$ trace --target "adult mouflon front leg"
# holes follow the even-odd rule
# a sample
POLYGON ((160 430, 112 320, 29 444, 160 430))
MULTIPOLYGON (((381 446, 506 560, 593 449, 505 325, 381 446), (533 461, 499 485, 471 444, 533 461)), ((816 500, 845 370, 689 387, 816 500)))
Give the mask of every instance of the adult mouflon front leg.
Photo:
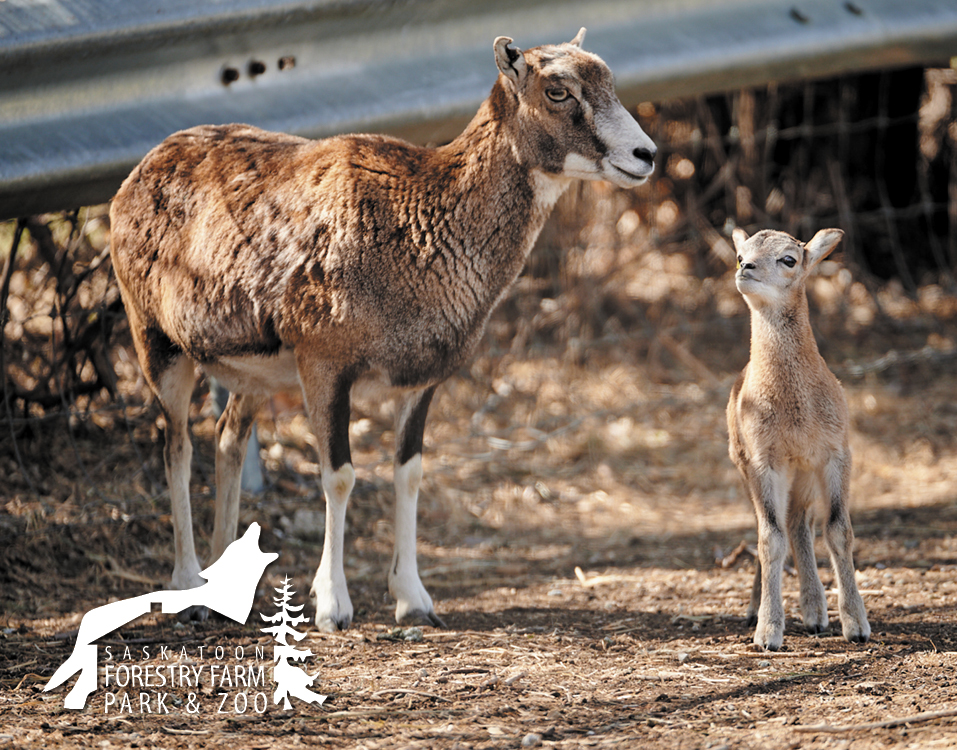
POLYGON ((324 469, 322 473, 322 486, 326 501, 326 513, 325 534, 321 559, 311 587, 311 595, 315 610, 315 622, 318 629, 325 632, 334 632, 348 628, 353 619, 353 606, 349 594, 344 569, 344 534, 348 501, 355 482, 355 473, 350 462, 335 468, 324 469))
POLYGON ((348 372, 338 371, 316 358, 298 354, 297 364, 306 405, 317 441, 322 485, 326 503, 325 533, 321 558, 311 588, 311 595, 315 609, 315 624, 320 631, 331 632, 345 629, 352 623, 353 607, 348 591, 344 569, 344 536, 348 501, 355 483, 355 474, 351 461, 348 432, 350 411, 349 393, 354 379, 348 372))
POLYGON ((399 623, 421 623, 444 628, 445 624, 435 613, 431 597, 421 582, 417 569, 416 532, 417 499, 422 476, 422 457, 423 435, 427 411, 435 388, 429 388, 408 396, 397 405, 396 426, 397 443, 394 464, 394 481, 396 501, 395 514, 395 541, 394 552, 388 575, 389 592, 396 601, 395 619, 399 623))

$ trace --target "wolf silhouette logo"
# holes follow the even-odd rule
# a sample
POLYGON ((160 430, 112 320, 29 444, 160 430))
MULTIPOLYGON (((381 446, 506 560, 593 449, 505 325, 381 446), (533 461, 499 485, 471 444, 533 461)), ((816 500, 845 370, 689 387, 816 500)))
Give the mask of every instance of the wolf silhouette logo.
POLYGON ((244 623, 250 612, 257 585, 267 566, 278 557, 277 553, 263 553, 259 547, 260 525, 253 522, 243 537, 231 543, 217 561, 201 572, 207 584, 186 590, 155 592, 107 604, 89 611, 82 619, 74 649, 70 656, 56 671, 43 690, 50 691, 60 686, 79 670, 80 674, 74 687, 64 700, 64 708, 83 709, 89 695, 97 687, 97 647, 94 641, 150 611, 153 604, 161 604, 163 613, 176 613, 191 607, 205 607, 239 623, 244 623))

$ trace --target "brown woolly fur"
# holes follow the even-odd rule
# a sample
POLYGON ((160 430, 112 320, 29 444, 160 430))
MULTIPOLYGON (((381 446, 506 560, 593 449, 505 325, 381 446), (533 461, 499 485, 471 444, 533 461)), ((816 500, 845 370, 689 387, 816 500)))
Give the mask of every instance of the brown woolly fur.
POLYGON ((341 563, 345 506, 354 481, 348 442, 349 398, 353 386, 370 380, 396 398, 396 550, 389 577, 398 619, 439 623, 415 563, 415 506, 421 474, 422 431, 433 389, 464 363, 482 335, 489 314, 521 270, 551 208, 573 178, 606 179, 626 188, 640 184, 652 173, 655 146, 615 97, 612 74, 599 58, 581 49, 584 30, 570 43, 520 51, 502 36, 493 45, 500 76, 463 135, 440 148, 424 148, 381 135, 346 135, 315 141, 239 125, 203 126, 174 134, 150 152, 123 183, 111 209, 113 261, 141 365, 167 417, 167 467, 177 544, 174 587, 197 585, 200 570, 193 548, 188 491, 190 445, 185 422, 194 361, 223 382, 233 394, 217 429, 217 497, 212 553, 217 557, 236 536, 242 451, 258 407, 276 389, 301 387, 316 435, 327 507, 326 543, 313 586, 319 627, 330 630, 347 626, 353 615, 341 563))
POLYGON ((853 536, 848 510, 851 457, 848 440, 849 418, 845 393, 819 353, 810 324, 805 284, 810 271, 833 250, 844 234, 838 229, 821 230, 806 246, 785 233, 766 230, 749 239, 742 229, 733 233, 738 265, 736 284, 751 310, 751 357, 732 389, 727 411, 730 455, 739 470, 758 519, 758 565, 747 619, 756 626, 754 643, 772 651, 781 648, 785 623, 781 592, 781 575, 789 539, 800 581, 802 617, 809 632, 821 632, 828 627, 827 602, 817 570, 813 544, 813 505, 820 497, 826 506, 825 538, 837 576, 840 614, 844 636, 850 641, 866 641, 871 631, 856 583, 852 555, 853 536))
POLYGON ((175 347, 200 363, 249 354, 272 355, 309 341, 317 355, 365 369, 382 368, 394 385, 413 386, 439 382, 460 365, 477 339, 497 294, 520 270, 525 254, 505 251, 518 245, 544 221, 544 210, 534 211, 530 175, 513 175, 487 151, 492 128, 479 125, 471 153, 416 148, 381 136, 352 136, 313 142, 242 126, 202 127, 176 134, 149 155, 125 183, 114 203, 114 264, 147 329, 165 332, 175 347), (479 171, 493 179, 471 184, 479 171), (502 215, 524 219, 502 224, 502 215), (475 247, 475 235, 483 238, 481 251, 475 247), (476 216, 477 207, 492 209, 476 216))

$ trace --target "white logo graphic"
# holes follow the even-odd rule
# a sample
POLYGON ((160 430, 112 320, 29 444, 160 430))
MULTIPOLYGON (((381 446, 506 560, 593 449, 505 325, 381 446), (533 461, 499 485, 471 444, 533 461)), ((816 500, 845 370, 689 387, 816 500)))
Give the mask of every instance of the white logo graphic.
POLYGON ((276 704, 283 700, 283 709, 291 709, 290 696, 305 702, 322 704, 328 697, 309 690, 318 675, 309 676, 302 668, 290 663, 290 659, 294 661, 302 661, 313 654, 310 649, 299 649, 285 640, 290 635, 296 642, 301 641, 305 634, 297 631, 294 626, 307 622, 309 618, 295 613, 302 611, 304 605, 295 606, 290 604, 293 592, 288 577, 285 577, 282 588, 275 588, 279 596, 272 601, 281 609, 277 614, 269 616, 260 614, 264 621, 277 624, 260 630, 272 635, 278 644, 274 647, 274 680, 277 686, 273 699, 276 704))
MULTIPOLYGON (((207 584, 187 590, 155 592, 111 603, 91 610, 82 618, 73 653, 57 670, 44 689, 49 691, 61 685, 79 671, 80 675, 74 687, 63 702, 68 709, 84 709, 88 696, 97 688, 97 651, 96 640, 150 611, 153 603, 161 604, 163 613, 177 613, 190 607, 205 607, 239 623, 244 623, 249 616, 257 585, 267 566, 279 556, 275 553, 263 553, 259 547, 260 525, 253 522, 242 538, 230 544, 218 561, 200 573, 207 584)), ((299 698, 296 690, 305 689, 294 686, 288 692, 299 698)), ((277 682, 280 669, 277 665, 277 682)))

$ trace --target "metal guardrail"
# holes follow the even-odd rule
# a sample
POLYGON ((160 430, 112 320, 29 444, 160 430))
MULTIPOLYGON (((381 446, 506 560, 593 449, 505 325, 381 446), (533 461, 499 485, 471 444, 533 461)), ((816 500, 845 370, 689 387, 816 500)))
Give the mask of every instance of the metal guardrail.
POLYGON ((243 122, 313 137, 348 131, 390 132, 421 142, 441 142, 457 134, 487 94, 496 76, 490 44, 496 35, 511 35, 520 47, 571 39, 581 25, 589 28, 585 47, 601 55, 616 73, 621 99, 628 104, 864 69, 948 63, 957 53, 957 0, 591 0, 587 2, 436 0, 81 0, 0 0, 0 219, 106 201, 145 152, 175 130, 201 123, 243 122))

